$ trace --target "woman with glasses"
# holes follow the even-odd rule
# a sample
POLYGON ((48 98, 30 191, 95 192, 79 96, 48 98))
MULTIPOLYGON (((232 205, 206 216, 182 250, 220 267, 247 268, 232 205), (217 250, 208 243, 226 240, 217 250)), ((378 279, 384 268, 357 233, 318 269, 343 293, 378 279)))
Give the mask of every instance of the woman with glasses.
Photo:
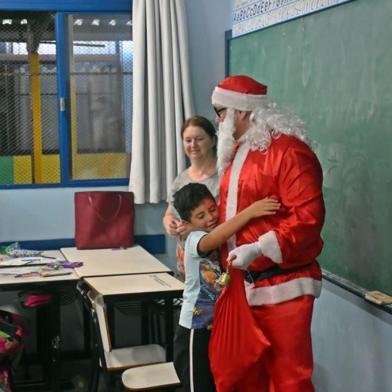
POLYGON ((213 124, 208 120, 201 116, 194 116, 187 119, 182 126, 181 131, 184 151, 189 160, 190 164, 188 168, 178 175, 173 184, 168 199, 168 207, 163 218, 163 225, 168 235, 177 238, 177 261, 178 277, 184 279, 183 256, 181 243, 181 239, 187 235, 187 227, 176 214, 172 204, 174 193, 188 183, 195 182, 205 184, 216 199, 218 198, 219 186, 219 180, 216 168, 216 145, 217 141, 216 132, 213 124))

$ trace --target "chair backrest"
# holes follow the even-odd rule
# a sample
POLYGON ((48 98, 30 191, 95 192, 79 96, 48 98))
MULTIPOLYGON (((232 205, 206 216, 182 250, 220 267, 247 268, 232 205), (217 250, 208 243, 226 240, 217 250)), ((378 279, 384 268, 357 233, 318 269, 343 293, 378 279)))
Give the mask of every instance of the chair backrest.
POLYGON ((105 373, 116 372, 120 371, 126 368, 137 366, 142 366, 147 364, 160 363, 165 362, 166 353, 163 347, 156 344, 148 344, 137 346, 111 349, 110 339, 106 311, 106 307, 101 296, 94 294, 84 282, 77 283, 77 290, 84 306, 90 316, 93 329, 94 357, 97 368, 100 366, 105 373))
MULTIPOLYGON (((105 356, 105 350, 110 351, 111 348, 107 325, 107 320, 105 319, 103 324, 103 328, 101 330, 101 325, 96 308, 96 305, 94 304, 94 300, 91 300, 91 292, 88 286, 83 282, 79 282, 77 285, 77 291, 82 301, 84 307, 89 314, 92 326, 92 330, 93 334, 92 336, 94 344, 94 354, 97 358, 97 360, 105 371, 107 370, 107 366, 105 356), (109 350, 106 350, 107 347, 109 350)), ((99 306, 98 306, 101 317, 106 316, 106 312, 99 306)))
POLYGON ((95 311, 96 315, 103 347, 104 350, 108 352, 112 351, 112 347, 109 329, 106 304, 105 304, 102 296, 90 290, 87 295, 95 311))

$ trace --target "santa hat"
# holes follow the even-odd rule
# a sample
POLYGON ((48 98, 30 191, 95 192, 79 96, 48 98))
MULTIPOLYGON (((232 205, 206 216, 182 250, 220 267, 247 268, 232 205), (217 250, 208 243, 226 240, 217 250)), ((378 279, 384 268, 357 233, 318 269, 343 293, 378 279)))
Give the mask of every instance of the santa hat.
POLYGON ((231 108, 244 111, 252 111, 258 107, 266 105, 267 99, 267 86, 262 84, 255 80, 247 76, 241 75, 233 75, 235 76, 230 76, 221 81, 215 88, 212 94, 212 105, 215 106, 227 108, 231 108))

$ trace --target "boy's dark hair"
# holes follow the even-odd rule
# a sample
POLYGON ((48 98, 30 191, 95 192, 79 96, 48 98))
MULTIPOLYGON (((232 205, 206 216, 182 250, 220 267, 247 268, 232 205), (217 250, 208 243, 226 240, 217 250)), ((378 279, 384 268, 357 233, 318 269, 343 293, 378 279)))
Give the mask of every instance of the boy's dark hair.
POLYGON ((173 205, 182 219, 190 223, 190 219, 192 211, 200 205, 202 201, 208 198, 215 200, 213 196, 209 190, 204 184, 198 183, 189 183, 181 188, 174 194, 174 198, 173 205))

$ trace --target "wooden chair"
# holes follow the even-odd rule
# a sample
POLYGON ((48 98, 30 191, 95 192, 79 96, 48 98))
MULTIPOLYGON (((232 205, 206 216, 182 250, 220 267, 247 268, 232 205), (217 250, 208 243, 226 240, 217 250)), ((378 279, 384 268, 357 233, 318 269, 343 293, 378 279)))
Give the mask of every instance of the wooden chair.
POLYGON ((180 382, 174 368, 173 362, 163 363, 150 365, 129 369, 123 372, 121 377, 124 388, 128 391, 171 391, 180 386, 180 382))
POLYGON ((144 345, 120 348, 112 348, 106 314, 106 307, 101 297, 91 293, 86 285, 78 282, 77 289, 83 303, 84 307, 88 312, 90 316, 92 325, 93 348, 92 369, 89 384, 89 392, 96 392, 98 387, 99 378, 101 371, 105 379, 108 389, 114 388, 114 375, 119 374, 126 369, 144 365, 160 363, 166 361, 166 353, 162 346, 155 344, 148 344, 144 345))

